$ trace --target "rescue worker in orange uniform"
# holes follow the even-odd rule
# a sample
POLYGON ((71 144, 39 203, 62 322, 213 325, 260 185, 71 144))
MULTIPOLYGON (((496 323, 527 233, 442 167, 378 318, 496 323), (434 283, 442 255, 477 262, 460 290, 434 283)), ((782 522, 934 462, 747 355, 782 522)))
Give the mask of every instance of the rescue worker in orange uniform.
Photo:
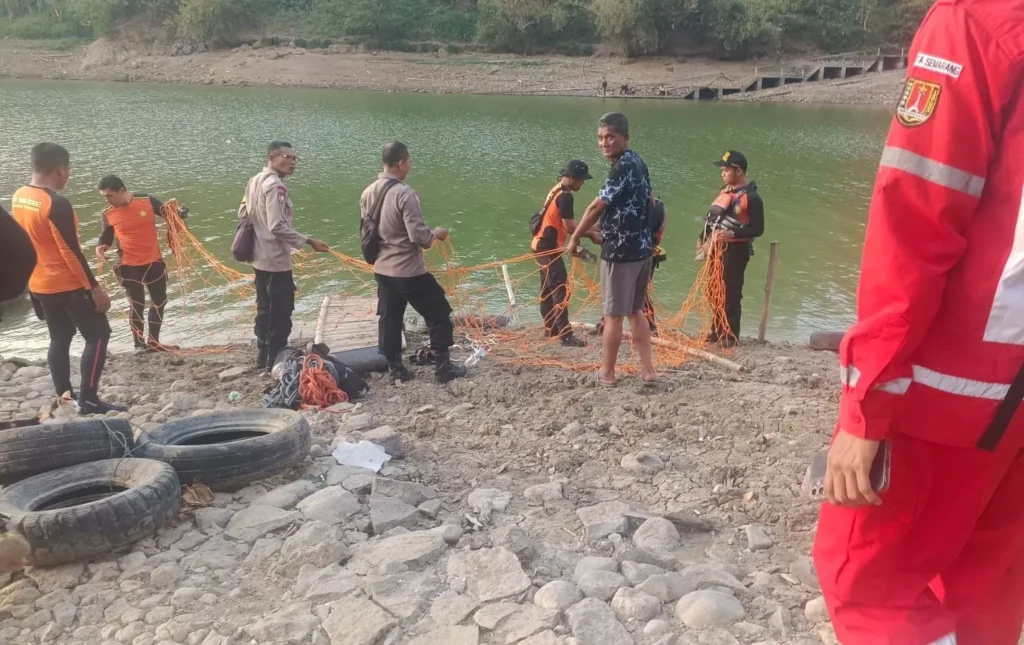
POLYGON ((719 167, 724 185, 719 195, 712 204, 706 217, 705 225, 697 244, 698 250, 703 250, 714 238, 727 243, 722 257, 725 298, 725 321, 716 315, 707 342, 728 347, 736 346, 740 334, 742 293, 746 268, 753 253, 753 240, 764 234, 764 204, 757 191, 756 182, 748 181, 746 176, 748 163, 744 155, 737 151, 730 151, 713 164, 719 167))
POLYGON ((17 190, 12 199, 12 216, 27 234, 36 252, 37 262, 28 284, 37 315, 46 322, 50 337, 48 364, 57 395, 73 392, 70 369, 70 346, 77 329, 86 342, 81 358, 78 402, 82 414, 105 414, 111 410, 124 412, 125 408, 102 402, 98 396, 98 388, 108 349, 110 330, 106 315, 111 300, 92 274, 79 242, 77 216, 69 201, 57 192, 64 189, 70 176, 71 165, 68 150, 54 143, 41 143, 32 148, 31 159, 33 173, 31 183, 17 190))
POLYGON ((842 389, 838 422, 828 455, 823 504, 814 549, 816 569, 837 636, 844 645, 1017 645, 1024 617, 1024 415, 1016 413, 1024 390, 1024 156, 1024 3, 1020 0, 938 0, 925 18, 910 49, 905 85, 883 150, 869 213, 858 294, 858 318, 840 345, 842 389), (889 488, 876 491, 869 474, 877 456, 889 453, 889 488))
MULTIPOLYGON (((136 351, 163 351, 173 348, 160 344, 160 334, 167 297, 167 273, 157 234, 156 217, 163 217, 161 201, 152 196, 129 192, 121 179, 113 174, 102 178, 99 184, 99 192, 108 205, 102 216, 103 227, 96 253, 101 262, 105 260, 107 252, 116 239, 119 247, 118 261, 115 272, 130 300, 130 325, 136 351), (146 302, 145 293, 148 288, 152 305, 148 313, 148 341, 143 328, 143 314, 146 302)), ((170 244, 172 232, 168 229, 168 243, 170 244)), ((187 209, 182 209, 182 216, 187 218, 187 209)))
POLYGON ((575 230, 577 223, 574 216, 574 192, 578 192, 587 180, 592 178, 586 163, 577 159, 569 161, 561 172, 559 181, 549 192, 541 211, 531 244, 532 251, 538 254, 536 259, 540 267, 541 288, 540 299, 540 309, 545 330, 550 337, 559 339, 563 345, 570 347, 584 347, 585 342, 575 336, 570 326, 569 315, 568 274, 561 253, 568 235, 575 230))

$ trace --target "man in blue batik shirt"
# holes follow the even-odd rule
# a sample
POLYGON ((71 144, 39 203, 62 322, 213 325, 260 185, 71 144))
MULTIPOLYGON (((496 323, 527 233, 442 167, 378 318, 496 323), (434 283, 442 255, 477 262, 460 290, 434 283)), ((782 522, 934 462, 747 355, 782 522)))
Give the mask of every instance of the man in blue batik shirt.
POLYGON ((602 298, 604 311, 603 355, 602 366, 595 377, 600 384, 616 385, 615 367, 623 333, 623 318, 629 318, 633 341, 641 360, 641 376, 644 384, 653 384, 658 379, 653 366, 650 328, 644 313, 645 302, 650 279, 654 244, 650 223, 650 211, 655 199, 647 166, 640 156, 629 149, 628 121, 622 113, 608 113, 599 120, 598 145, 604 157, 612 164, 605 183, 598 196, 589 206, 567 245, 568 253, 575 253, 581 237, 587 233, 599 219, 602 240, 601 265, 602 298))

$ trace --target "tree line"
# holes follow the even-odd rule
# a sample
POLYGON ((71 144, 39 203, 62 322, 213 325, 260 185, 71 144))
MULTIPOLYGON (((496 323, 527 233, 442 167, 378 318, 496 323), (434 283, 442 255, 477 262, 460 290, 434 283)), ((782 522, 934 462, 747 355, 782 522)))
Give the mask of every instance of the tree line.
POLYGON ((444 46, 451 51, 470 46, 498 52, 591 54, 596 43, 607 43, 624 56, 701 53, 728 59, 783 55, 786 51, 814 49, 835 52, 867 47, 906 46, 932 0, 2 0, 7 18, 0 22, 0 37, 19 38, 98 37, 127 21, 140 20, 164 26, 178 38, 222 46, 236 45, 264 32, 295 37, 297 44, 316 47, 338 39, 377 48, 426 51, 444 46))

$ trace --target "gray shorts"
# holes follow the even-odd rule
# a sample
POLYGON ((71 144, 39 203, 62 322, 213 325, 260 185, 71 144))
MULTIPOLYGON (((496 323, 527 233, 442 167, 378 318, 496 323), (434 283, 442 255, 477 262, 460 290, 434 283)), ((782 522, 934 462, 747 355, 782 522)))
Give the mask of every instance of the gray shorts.
POLYGON ((651 275, 652 257, 640 261, 630 262, 613 262, 601 261, 601 287, 604 315, 613 317, 626 316, 643 311, 651 275))

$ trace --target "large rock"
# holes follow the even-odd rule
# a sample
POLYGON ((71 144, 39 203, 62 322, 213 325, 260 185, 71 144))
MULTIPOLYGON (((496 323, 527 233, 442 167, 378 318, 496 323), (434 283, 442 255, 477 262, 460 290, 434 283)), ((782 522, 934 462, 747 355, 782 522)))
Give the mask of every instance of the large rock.
POLYGON ((249 372, 249 366, 237 366, 235 367, 226 369, 218 374, 218 380, 221 382, 229 382, 237 379, 249 372))
POLYGON ((402 459, 405 455, 404 442, 401 434, 395 430, 390 426, 383 426, 367 432, 363 433, 363 439, 369 441, 382 447, 391 456, 397 459, 402 459))
POLYGON ((810 557, 802 556, 793 561, 790 567, 790 574, 802 584, 816 591, 820 591, 820 586, 813 561, 810 557))
POLYGON ((581 576, 590 571, 603 571, 618 572, 619 568, 619 562, 613 558, 593 556, 585 556, 578 561, 574 572, 574 580, 578 581, 581 576))
POLYGON ((330 564, 343 562, 349 558, 350 552, 342 540, 340 528, 317 521, 312 521, 304 524, 297 532, 286 539, 280 551, 282 560, 277 570, 284 575, 296 575, 303 566, 309 564, 320 569, 330 564))
POLYGON ((829 619, 829 613, 824 598, 820 596, 807 602, 805 606, 804 613, 805 619, 812 625, 827 622, 829 619))
POLYGON ((701 590, 692 592, 681 598, 677 604, 676 611, 679 620, 692 629, 703 629, 728 626, 743 619, 745 615, 745 611, 741 603, 734 597, 721 592, 710 590, 701 590))
POLYGON ((33 583, 28 580, 21 580, 0 589, 0 609, 5 609, 10 607, 30 605, 36 601, 42 595, 33 583))
POLYGON ((525 592, 532 586, 529 577, 525 574, 519 561, 514 554, 501 547, 474 551, 456 553, 450 557, 447 566, 448 579, 458 578, 466 582, 466 591, 474 596, 481 602, 489 602, 519 596, 525 592))
POLYGON ((412 532, 407 534, 365 542, 355 546, 353 560, 347 567, 357 574, 364 575, 373 572, 385 574, 417 569, 433 562, 448 548, 439 530, 412 532))
POLYGON ((307 520, 315 520, 332 525, 340 524, 360 511, 360 505, 357 498, 351 493, 338 486, 325 488, 307 497, 297 504, 297 508, 307 520))
POLYGON ((25 569, 25 575, 34 582, 41 593, 46 594, 59 589, 72 589, 84 581, 85 573, 85 565, 81 563, 73 563, 52 567, 41 568, 36 566, 25 569))
POLYGON ((380 535, 398 526, 409 528, 415 526, 420 516, 417 508, 408 504, 401 500, 374 493, 370 499, 370 517, 373 528, 375 534, 380 535))
POLYGON ((309 603, 295 603, 263 616, 250 625, 243 628, 244 632, 257 642, 304 643, 318 625, 318 619, 309 612, 309 603))
POLYGON ((401 481, 386 478, 376 477, 371 488, 373 493, 400 500, 412 506, 418 506, 426 501, 435 499, 437 495, 435 490, 427 486, 411 482, 401 481))
POLYGON ((577 581, 577 585, 584 596, 601 600, 606 602, 610 600, 620 588, 628 586, 628 581, 620 574, 608 571, 587 571, 577 581))
POLYGON ((636 586, 642 583, 652 576, 665 573, 665 570, 660 567, 654 565, 637 563, 632 561, 624 561, 621 565, 621 571, 632 586, 636 586))
POLYGON ((539 607, 550 610, 564 611, 581 600, 583 596, 579 589, 571 583, 563 580, 556 580, 546 584, 537 591, 534 596, 534 603, 539 607))
POLYGON ((534 485, 526 488, 523 493, 525 499, 531 504, 538 505, 563 499, 563 483, 557 481, 534 485))
POLYGON ((363 588, 373 601, 393 615, 406 620, 410 619, 420 614, 429 599, 435 596, 440 587, 440 580, 433 572, 404 572, 387 576, 366 578, 363 588))
POLYGON ((563 641, 551 630, 545 630, 526 639, 520 642, 518 645, 562 645, 563 641))
POLYGON ((249 543, 254 542, 268 533, 278 530, 297 520, 302 516, 299 512, 284 510, 268 506, 251 506, 236 513, 228 523, 225 532, 230 538, 249 543))
POLYGON ((483 629, 490 631, 495 630, 504 620, 521 609, 519 604, 507 602, 485 605, 474 614, 473 621, 483 629))
POLYGON ((586 538, 590 540, 599 540, 613 533, 625 534, 629 525, 625 513, 632 510, 629 504, 619 501, 610 501, 587 507, 579 508, 576 512, 584 527, 586 538))
POLYGON ((671 552, 679 546, 680 536, 678 531, 674 524, 665 518, 652 518, 645 521, 637 530, 633 536, 633 544, 639 548, 655 552, 671 552))
POLYGON ((254 505, 270 506, 283 509, 289 509, 295 506, 297 502, 311 495, 317 491, 317 487, 313 482, 306 480, 300 480, 279 487, 259 497, 253 501, 254 505))
POLYGON ((696 590, 720 587, 728 588, 740 594, 749 594, 747 588, 733 575, 721 567, 713 564, 697 564, 684 569, 678 573, 696 590))
POLYGON ((415 638, 408 645, 478 645, 479 641, 479 627, 475 626, 448 626, 437 629, 415 638))
POLYGON ((322 626, 333 645, 377 645, 383 638, 397 623, 393 617, 369 600, 355 597, 347 597, 327 605, 329 613, 327 619, 323 621, 322 626))
POLYGON ((193 514, 195 518, 197 527, 204 532, 210 533, 224 527, 237 512, 226 508, 206 507, 194 509, 193 514))
POLYGON ((566 613, 569 626, 574 637, 579 645, 634 645, 634 641, 625 628, 618 620, 613 610, 606 604, 594 598, 587 598, 570 608, 566 613))
POLYGON ((547 610, 531 605, 523 605, 520 609, 503 621, 496 633, 498 639, 508 644, 516 643, 542 631, 552 629, 558 625, 561 613, 556 610, 547 610))
POLYGON ((306 600, 313 601, 315 605, 336 600, 358 592, 362 587, 362 578, 343 568, 337 563, 333 563, 321 568, 306 564, 300 569, 294 591, 294 596, 306 600))
POLYGON ((461 595, 449 590, 443 593, 435 599, 430 609, 430 617, 438 626, 450 626, 459 624, 475 611, 480 604, 475 599, 465 595, 461 595))
POLYGON ((658 598, 664 603, 674 602, 695 590, 695 585, 677 572, 668 572, 668 573, 652 575, 636 587, 637 590, 658 598))
POLYGON ((646 451, 642 451, 635 453, 630 453, 623 456, 620 462, 621 467, 636 474, 646 476, 652 476, 660 472, 665 469, 665 465, 662 459, 653 453, 646 451))
POLYGON ((773 547, 773 541, 764 528, 758 525, 748 525, 745 530, 748 542, 748 550, 753 551, 764 550, 773 547))
POLYGON ((356 493, 360 493, 369 492, 377 475, 372 470, 363 468, 340 465, 330 467, 327 474, 325 483, 329 486, 335 486, 340 485, 347 490, 356 493))
POLYGON ((511 493, 497 489, 476 489, 467 497, 467 503, 474 513, 481 515, 485 520, 490 517, 492 512, 504 512, 510 504, 512 497, 511 493))
POLYGON ((611 607, 621 621, 628 623, 633 622, 641 622, 645 623, 661 613, 662 603, 659 599, 653 596, 624 586, 618 590, 611 602, 611 607))

